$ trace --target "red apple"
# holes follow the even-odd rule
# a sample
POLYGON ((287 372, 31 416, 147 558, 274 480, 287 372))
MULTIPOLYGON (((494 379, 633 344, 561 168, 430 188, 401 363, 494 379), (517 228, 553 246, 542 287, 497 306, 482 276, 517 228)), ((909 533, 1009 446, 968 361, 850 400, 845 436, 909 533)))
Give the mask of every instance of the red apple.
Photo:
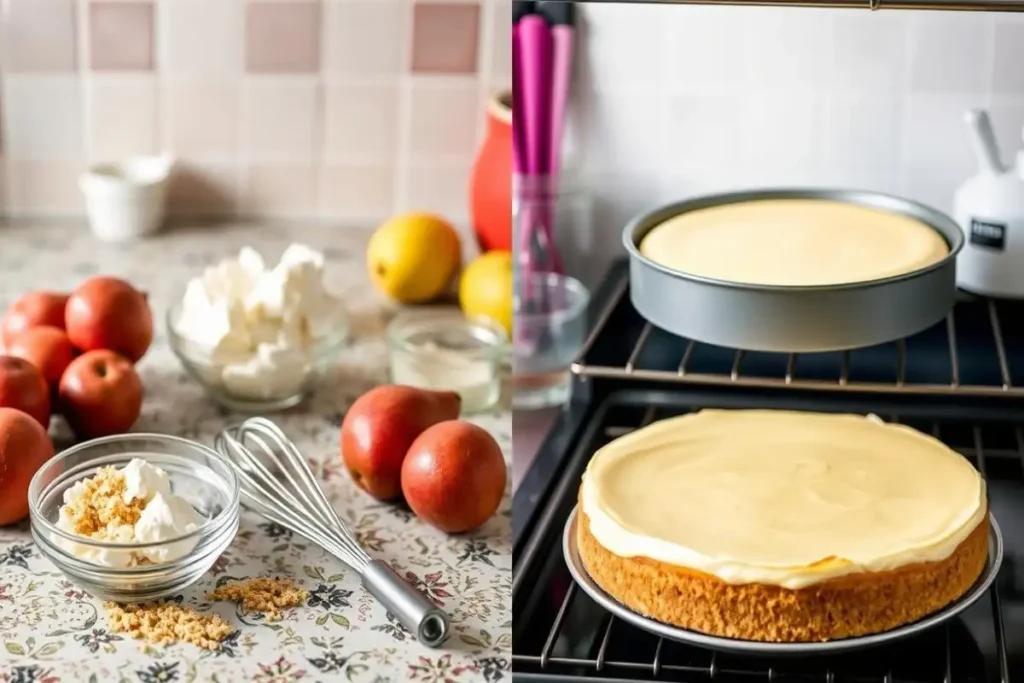
POLYGON ((487 431, 471 423, 454 420, 438 423, 424 431, 411 446, 402 467, 401 484, 406 501, 417 516, 445 532, 458 533, 472 530, 484 524, 497 510, 504 494, 507 480, 506 466, 500 447, 487 431))
POLYGON ((143 396, 143 388, 141 380, 132 363, 127 359, 112 351, 102 349, 87 352, 72 361, 62 376, 59 386, 59 398, 61 409, 70 426, 79 438, 88 439, 127 432, 140 415, 143 396))
POLYGON ((386 385, 372 389, 357 399, 347 412, 341 430, 341 450, 342 460, 357 486, 379 500, 388 500, 401 495, 401 468, 406 452, 416 437, 433 424, 458 417, 461 401, 457 393, 449 391, 434 391, 399 385, 386 385))
POLYGON ((46 431, 35 418, 19 410, 0 406, 0 526, 16 523, 27 517, 29 512, 27 495, 30 480, 39 468, 54 455, 53 445, 46 431))
POLYGON ((31 416, 46 430, 49 425, 51 409, 50 391, 41 371, 25 359, 12 356, 0 356, 0 407, 17 409, 31 416))
POLYGON ((74 346, 84 351, 106 349, 114 351, 134 363, 139 361, 145 354, 152 342, 154 332, 152 315, 145 295, 123 280, 105 276, 94 276, 85 281, 71 295, 66 306, 65 325, 68 336, 74 346))
POLYGON ((28 329, 15 337, 8 345, 6 351, 10 355, 25 359, 39 369, 50 386, 56 386, 67 367, 74 357, 74 349, 64 330, 54 327, 45 325, 28 329))
POLYGON ((68 300, 68 294, 46 291, 36 291, 25 294, 14 302, 7 310, 0 321, 0 343, 6 346, 20 333, 32 327, 43 325, 48 325, 63 329, 65 322, 65 307, 68 300))

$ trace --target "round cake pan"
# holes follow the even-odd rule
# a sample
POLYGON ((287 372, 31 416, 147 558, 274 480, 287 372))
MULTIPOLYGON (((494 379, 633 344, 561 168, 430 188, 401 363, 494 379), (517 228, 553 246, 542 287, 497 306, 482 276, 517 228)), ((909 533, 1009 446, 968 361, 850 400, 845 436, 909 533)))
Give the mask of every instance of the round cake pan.
POLYGON ((888 342, 917 333, 944 319, 953 305, 956 293, 956 257, 963 245, 963 234, 953 219, 925 205, 897 197, 866 191, 816 189, 778 189, 717 194, 674 203, 642 215, 628 224, 622 237, 630 259, 631 301, 639 313, 654 326, 692 340, 730 348, 774 352, 816 352, 845 350, 888 342), (940 233, 949 248, 948 256, 931 266, 894 277, 860 283, 822 286, 774 286, 743 284, 693 275, 659 265, 639 253, 639 243, 648 232, 678 214, 711 207, 768 199, 826 199, 890 211, 919 220, 940 233))
POLYGON ((989 515, 990 527, 989 552, 985 567, 977 580, 966 593, 957 600, 938 611, 918 621, 881 633, 824 642, 780 643, 752 641, 713 636, 663 623, 640 614, 621 604, 602 589, 587 573, 578 550, 576 527, 578 520, 577 508, 573 508, 568 518, 563 535, 563 552, 570 573, 582 590, 599 605, 624 621, 659 636, 687 644, 729 653, 765 656, 812 656, 834 654, 889 644, 918 634, 927 629, 940 625, 963 612, 985 594, 997 577, 1003 558, 1003 540, 994 516, 989 515))

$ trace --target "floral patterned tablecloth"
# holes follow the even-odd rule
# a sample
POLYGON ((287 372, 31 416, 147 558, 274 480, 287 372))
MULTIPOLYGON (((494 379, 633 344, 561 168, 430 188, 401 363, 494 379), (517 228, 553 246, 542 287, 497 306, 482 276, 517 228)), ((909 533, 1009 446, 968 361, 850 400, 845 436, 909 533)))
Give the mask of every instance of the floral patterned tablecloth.
MULTIPOLYGON (((33 547, 26 524, 0 530, 0 681, 8 683, 165 683, 170 681, 288 683, 295 681, 495 681, 511 679, 511 562, 510 495, 506 495, 499 513, 482 528, 469 534, 450 536, 429 528, 400 505, 377 503, 355 488, 338 459, 338 429, 345 410, 354 398, 373 385, 388 381, 382 330, 390 311, 368 287, 361 261, 367 233, 315 227, 218 226, 207 230, 181 230, 132 246, 96 245, 82 226, 26 225, 1 228, 4 247, 0 252, 0 304, 5 305, 23 291, 41 288, 70 289, 85 276, 99 272, 125 277, 148 292, 160 329, 165 308, 196 271, 248 244, 272 255, 298 240, 325 251, 353 318, 353 342, 334 373, 306 406, 274 417, 319 471, 330 500, 372 555, 385 559, 453 617, 453 636, 440 650, 420 646, 361 586, 357 575, 338 560, 289 530, 245 512, 235 541, 202 581, 174 599, 224 616, 239 628, 216 653, 184 644, 154 647, 109 631, 101 603, 71 584, 33 547), (260 575, 291 576, 311 594, 305 605, 288 611, 282 621, 267 624, 259 615, 243 614, 230 603, 206 603, 205 594, 220 582, 260 575)), ((142 414, 134 430, 175 434, 210 444, 217 431, 238 417, 215 407, 185 375, 167 345, 161 328, 151 350, 139 367, 147 391, 142 414)), ((494 435, 510 458, 511 416, 506 409, 472 419, 494 435)), ((59 422, 52 427, 58 447, 67 445, 67 430, 59 422)))

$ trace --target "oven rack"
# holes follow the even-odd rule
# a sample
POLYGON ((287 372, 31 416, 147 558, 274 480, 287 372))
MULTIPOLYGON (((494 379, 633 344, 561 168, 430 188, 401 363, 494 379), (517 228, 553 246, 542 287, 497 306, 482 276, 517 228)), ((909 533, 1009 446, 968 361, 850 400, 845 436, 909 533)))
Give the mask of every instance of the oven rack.
MULTIPOLYGON (((980 654, 965 646, 965 628, 960 618, 896 644, 840 655, 805 658, 765 658, 726 654, 678 643, 644 631, 605 612, 570 579, 556 609, 547 609, 548 620, 537 616, 536 604, 514 616, 516 627, 526 626, 528 644, 514 643, 512 660, 516 680, 552 683, 620 683, 626 681, 677 681, 719 683, 744 683, 748 681, 807 683, 948 683, 996 681, 1012 683, 1004 621, 1004 590, 1010 590, 1010 599, 1020 600, 1020 592, 1011 576, 1015 570, 1010 553, 990 592, 964 614, 988 612, 983 621, 995 643, 994 661, 979 663, 980 654), (583 624, 593 632, 590 647, 567 646, 565 634, 583 624), (907 669, 911 651, 930 661, 930 676, 907 669), (991 675, 983 676, 981 670, 991 667, 991 675)), ((904 413, 877 411, 885 420, 904 423, 940 438, 968 458, 989 481, 1024 483, 1024 420, 981 422, 955 417, 923 417, 921 411, 892 407, 904 413)), ((663 392, 628 390, 624 401, 613 394, 597 413, 573 460, 583 466, 597 447, 656 420, 709 407, 705 402, 679 406, 663 392)), ((549 527, 534 533, 548 538, 541 546, 527 551, 517 571, 531 575, 520 582, 520 592, 524 583, 541 584, 567 572, 556 564, 563 563, 560 540, 562 526, 575 500, 574 491, 579 479, 570 463, 567 480, 573 480, 552 495, 555 505, 563 498, 556 514, 546 516, 549 527), (536 566, 547 565, 538 576, 536 566)), ((716 407, 743 407, 733 399, 715 403, 716 407)), ((775 407, 801 409, 799 402, 785 402, 775 407)), ((841 405, 824 409, 845 410, 841 405)))
POLYGON ((672 335, 643 320, 629 301, 628 269, 620 262, 610 271, 615 283, 601 310, 593 312, 594 325, 571 369, 578 377, 777 389, 797 389, 834 392, 841 391, 937 396, 946 395, 990 397, 1024 397, 1024 302, 1002 301, 964 295, 943 322, 924 332, 886 345, 833 353, 772 353, 727 349, 672 335), (595 351, 606 332, 620 340, 624 334, 632 341, 628 354, 595 351), (874 366, 871 376, 858 376, 858 366, 874 366), (888 366, 889 376, 880 376, 877 367, 888 366))

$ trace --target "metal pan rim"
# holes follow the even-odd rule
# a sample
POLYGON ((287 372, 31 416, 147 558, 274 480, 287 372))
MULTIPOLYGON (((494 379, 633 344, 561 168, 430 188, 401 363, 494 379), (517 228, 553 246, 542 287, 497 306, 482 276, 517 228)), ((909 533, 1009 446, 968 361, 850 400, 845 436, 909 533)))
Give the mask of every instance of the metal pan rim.
POLYGON ((933 208, 921 203, 893 195, 873 191, 821 188, 769 188, 765 189, 736 191, 704 195, 667 204, 644 212, 628 222, 622 233, 623 244, 630 258, 664 274, 684 280, 733 289, 768 292, 814 292, 864 289, 914 279, 944 267, 959 254, 964 244, 963 234, 959 226, 952 218, 933 208), (829 285, 770 285, 745 283, 697 275, 666 267, 647 258, 639 250, 639 242, 649 232, 669 218, 692 211, 739 203, 773 199, 816 199, 842 202, 894 212, 916 219, 938 232, 949 248, 947 256, 925 267, 880 279, 829 285))
POLYGON ((578 518, 578 506, 574 506, 568 517, 563 534, 563 555, 570 573, 580 588, 599 605, 615 616, 655 635, 686 644, 728 653, 763 656, 809 656, 835 654, 888 644, 913 636, 948 621, 970 607, 986 593, 997 577, 1003 558, 1003 541, 1000 529, 993 514, 989 513, 990 529, 989 552, 985 569, 968 591, 957 600, 943 608, 917 621, 885 632, 821 643, 774 643, 734 639, 709 635, 672 626, 644 616, 624 606, 599 587, 586 571, 579 555, 576 539, 576 526, 578 518))

